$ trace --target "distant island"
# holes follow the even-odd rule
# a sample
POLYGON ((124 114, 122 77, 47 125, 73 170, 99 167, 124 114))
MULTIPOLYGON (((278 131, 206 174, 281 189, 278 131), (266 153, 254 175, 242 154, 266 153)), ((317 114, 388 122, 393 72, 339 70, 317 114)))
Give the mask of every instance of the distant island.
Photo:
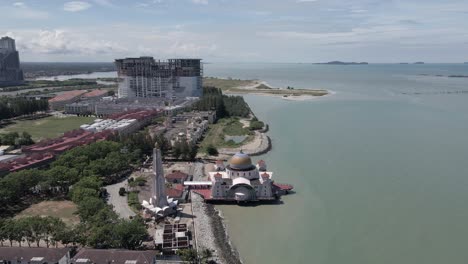
POLYGON ((316 63, 314 64, 329 65, 367 65, 370 63, 366 62, 350 62, 334 61, 330 61, 332 62, 320 63, 316 63))
POLYGON ((413 64, 426 64, 423 62, 416 62, 413 64))

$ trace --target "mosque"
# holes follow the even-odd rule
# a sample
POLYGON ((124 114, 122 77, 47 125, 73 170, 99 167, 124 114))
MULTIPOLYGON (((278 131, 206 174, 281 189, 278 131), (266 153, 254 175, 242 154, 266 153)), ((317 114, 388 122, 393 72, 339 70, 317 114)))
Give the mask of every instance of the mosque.
POLYGON ((222 160, 216 161, 214 172, 209 172, 208 181, 201 181, 197 182, 189 181, 183 183, 195 192, 203 196, 206 201, 229 202, 250 202, 273 201, 279 199, 280 196, 287 193, 294 188, 288 184, 280 184, 276 183, 272 180, 273 172, 267 171, 267 167, 265 161, 261 160, 255 165, 253 165, 251 158, 242 151, 233 155, 226 166, 222 160))

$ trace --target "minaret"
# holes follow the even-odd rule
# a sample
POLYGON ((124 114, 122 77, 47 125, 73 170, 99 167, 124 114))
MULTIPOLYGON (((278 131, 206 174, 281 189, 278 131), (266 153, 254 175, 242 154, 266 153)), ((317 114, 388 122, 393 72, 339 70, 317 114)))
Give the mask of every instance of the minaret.
POLYGON ((153 195, 155 200, 154 205, 155 206, 161 208, 162 208, 169 205, 168 204, 167 198, 165 192, 165 184, 164 173, 163 169, 161 152, 157 145, 153 150, 153 165, 154 177, 153 195))

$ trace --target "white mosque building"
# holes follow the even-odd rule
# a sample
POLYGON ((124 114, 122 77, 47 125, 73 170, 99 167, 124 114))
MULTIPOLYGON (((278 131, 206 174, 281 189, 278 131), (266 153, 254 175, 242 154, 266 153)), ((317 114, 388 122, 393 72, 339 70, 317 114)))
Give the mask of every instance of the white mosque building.
POLYGON ((241 151, 231 158, 226 166, 223 161, 219 160, 215 163, 215 172, 209 172, 209 180, 201 182, 183 182, 195 192, 203 196, 206 201, 225 201, 246 202, 269 201, 277 200, 281 196, 294 188, 287 184, 277 184, 272 180, 273 172, 267 170, 266 163, 262 160, 258 161, 257 165, 253 165, 251 158, 246 154, 241 151))

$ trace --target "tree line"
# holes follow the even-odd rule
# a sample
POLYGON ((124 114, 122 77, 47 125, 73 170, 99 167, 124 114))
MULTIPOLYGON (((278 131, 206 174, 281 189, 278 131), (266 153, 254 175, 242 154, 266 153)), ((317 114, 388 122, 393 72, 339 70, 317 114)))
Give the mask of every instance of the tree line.
POLYGON ((3 246, 5 241, 9 241, 11 247, 15 241, 21 247, 25 242, 30 248, 33 243, 38 247, 40 246, 40 242, 43 241, 48 248, 50 245, 55 246, 59 240, 63 244, 69 244, 70 242, 68 238, 74 234, 68 234, 69 232, 64 222, 59 218, 48 216, 48 217, 32 216, 16 219, 11 218, 5 219, 0 219, 0 245, 3 246))
MULTIPOLYGON (((26 244, 29 248, 33 245, 36 247, 41 247, 41 241, 48 248, 51 246, 58 246, 58 241, 65 247, 70 245, 74 246, 78 245, 85 246, 90 246, 96 248, 124 248, 134 250, 141 246, 142 242, 147 235, 145 226, 141 219, 127 220, 120 219, 114 214, 112 219, 106 218, 106 224, 100 224, 101 231, 96 229, 96 226, 89 226, 89 222, 81 223, 75 226, 67 226, 60 218, 49 216, 45 217, 37 216, 32 216, 15 219, 13 218, 0 219, 0 246, 4 246, 6 241, 11 247, 15 242, 21 247, 26 244), (105 240, 106 244, 101 243, 105 240)), ((99 211, 98 215, 103 215, 99 211)))
POLYGON ((61 155, 46 169, 41 170, 35 169, 23 170, 8 174, 0 179, 0 216, 10 215, 22 209, 35 201, 51 198, 62 197, 66 197, 71 186, 83 178, 92 176, 97 177, 107 184, 111 183, 122 176, 122 172, 130 169, 130 164, 136 160, 140 159, 138 152, 126 152, 124 144, 110 141, 103 141, 72 149, 61 155))
POLYGON ((39 111, 44 111, 48 110, 49 106, 47 100, 40 100, 30 99, 19 97, 12 98, 8 97, 0 97, 0 120, 6 119, 19 116, 28 115, 35 113, 39 111))
POLYGON ((231 117, 248 117, 251 111, 250 108, 242 96, 231 96, 223 95, 222 90, 218 88, 214 87, 203 87, 203 95, 198 102, 195 103, 193 107, 195 110, 204 111, 216 111, 218 118, 231 117))
POLYGON ((104 183, 97 177, 91 176, 83 178, 74 185, 70 193, 71 200, 78 205, 78 214, 80 218, 80 223, 76 228, 80 236, 77 240, 77 243, 95 248, 116 248, 137 249, 147 237, 146 227, 143 220, 139 217, 129 220, 119 219, 118 215, 113 211, 112 207, 105 202, 106 192, 102 187, 104 183))
MULTIPOLYGON (((74 232, 64 234, 65 240, 59 237, 62 244, 75 243, 96 248, 121 248, 134 249, 140 246, 147 235, 145 225, 141 219, 125 220, 119 219, 117 215, 105 201, 107 192, 102 186, 113 182, 122 176, 122 172, 130 169, 132 163, 142 158, 139 151, 131 151, 129 147, 120 142, 108 141, 103 141, 75 148, 63 154, 45 170, 31 169, 8 174, 0 180, 0 217, 9 216, 35 202, 50 198, 63 198, 72 200, 78 207, 78 214, 81 220, 80 224, 72 228, 66 227, 74 232)), ((12 221, 17 224, 15 228, 20 228, 24 225, 12 221)))

